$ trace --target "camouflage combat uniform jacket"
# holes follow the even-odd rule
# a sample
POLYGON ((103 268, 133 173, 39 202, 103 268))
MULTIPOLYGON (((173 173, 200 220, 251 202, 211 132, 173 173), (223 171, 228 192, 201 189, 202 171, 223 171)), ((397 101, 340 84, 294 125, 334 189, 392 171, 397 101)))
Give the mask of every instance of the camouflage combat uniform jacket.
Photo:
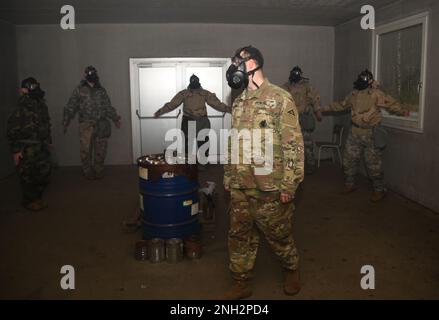
POLYGON ((201 88, 199 89, 186 89, 181 91, 169 102, 165 104, 162 108, 158 110, 158 116, 172 111, 183 103, 183 115, 191 119, 196 119, 204 117, 207 117, 206 103, 210 106, 217 110, 221 112, 231 112, 231 108, 222 102, 217 98, 215 94, 201 88))
POLYGON ((64 124, 66 127, 78 112, 79 116, 79 123, 88 122, 96 123, 100 119, 104 118, 105 119, 110 118, 113 122, 117 122, 120 119, 114 107, 112 107, 109 97, 105 89, 98 83, 92 88, 87 82, 83 80, 74 90, 64 110, 64 124))
POLYGON ((298 110, 299 114, 306 113, 311 112, 309 111, 317 112, 321 109, 320 96, 318 92, 313 88, 311 86, 307 80, 302 80, 296 84, 288 82, 283 85, 282 88, 289 92, 293 98, 298 110))
POLYGON ((398 103, 396 99, 386 94, 381 90, 377 88, 370 88, 370 89, 359 91, 360 90, 355 90, 350 94, 341 102, 335 102, 322 109, 322 112, 339 112, 351 109, 352 115, 352 123, 354 127, 364 131, 372 129, 380 123, 382 119, 381 108, 392 114, 400 115, 404 115, 404 110, 398 103))
POLYGON ((240 141, 239 164, 229 164, 225 166, 224 185, 233 189, 255 189, 266 192, 283 192, 293 196, 304 177, 304 144, 299 122, 298 112, 294 102, 287 92, 265 80, 258 90, 253 91, 245 90, 234 102, 232 109, 232 128, 238 130, 273 129, 273 169, 270 175, 255 175, 255 169, 264 165, 256 165, 252 158, 252 164, 243 164, 243 154, 251 154, 251 150, 242 150, 242 140, 240 141))
POLYGON ((51 128, 50 117, 48 112, 48 108, 43 99, 35 99, 31 98, 27 95, 20 97, 17 110, 12 114, 8 121, 7 132, 7 136, 12 153, 22 152, 27 147, 31 145, 40 144, 48 145, 52 144, 51 128))

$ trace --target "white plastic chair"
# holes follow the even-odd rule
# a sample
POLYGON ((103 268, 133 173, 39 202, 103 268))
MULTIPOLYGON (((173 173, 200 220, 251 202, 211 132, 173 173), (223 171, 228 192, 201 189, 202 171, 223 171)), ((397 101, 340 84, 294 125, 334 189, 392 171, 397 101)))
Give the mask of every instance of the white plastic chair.
MULTIPOLYGON (((336 150, 338 154, 341 166, 343 166, 343 161, 341 151, 342 144, 343 142, 344 126, 340 125, 335 125, 333 131, 333 137, 332 142, 316 142, 315 144, 318 149, 319 149, 318 154, 318 168, 320 168, 321 158, 321 153, 323 149, 329 149, 336 150)), ((334 153, 332 156, 333 163, 335 163, 334 153)))

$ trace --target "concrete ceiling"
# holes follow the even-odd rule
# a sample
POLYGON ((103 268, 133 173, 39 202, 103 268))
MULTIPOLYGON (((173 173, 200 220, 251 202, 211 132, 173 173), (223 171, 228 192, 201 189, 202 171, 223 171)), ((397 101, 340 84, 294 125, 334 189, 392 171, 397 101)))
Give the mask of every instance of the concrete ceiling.
POLYGON ((302 25, 311 25, 334 26, 347 21, 360 15, 361 6, 365 4, 373 5, 376 9, 397 1, 395 0, 238 0, 74 0, 70 1, 62 0, 0 0, 0 19, 17 24, 58 24, 60 20, 60 8, 66 4, 72 4, 76 10, 76 23, 218 23, 249 24, 302 25))

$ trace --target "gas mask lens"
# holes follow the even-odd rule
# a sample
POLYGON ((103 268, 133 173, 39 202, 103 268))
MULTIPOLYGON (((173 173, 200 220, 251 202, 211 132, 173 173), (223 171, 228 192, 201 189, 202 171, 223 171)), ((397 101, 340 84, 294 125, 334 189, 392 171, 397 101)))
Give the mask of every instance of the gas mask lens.
POLYGON ((354 88, 358 90, 364 90, 370 87, 370 82, 373 81, 373 75, 367 70, 366 70, 359 75, 355 83, 354 84, 354 88))
POLYGON ((29 92, 29 96, 32 98, 39 99, 43 99, 45 95, 45 92, 41 90, 40 85, 39 83, 32 83, 28 85, 29 92))
POLYGON ((86 78, 89 82, 94 83, 98 81, 98 79, 97 72, 92 70, 90 70, 86 72, 86 78))
POLYGON ((30 91, 34 91, 35 90, 39 87, 39 83, 31 83, 33 84, 29 84, 28 88, 30 91))
POLYGON ((200 82, 198 77, 196 75, 192 75, 190 79, 190 81, 189 88, 193 90, 195 90, 201 88, 200 82))

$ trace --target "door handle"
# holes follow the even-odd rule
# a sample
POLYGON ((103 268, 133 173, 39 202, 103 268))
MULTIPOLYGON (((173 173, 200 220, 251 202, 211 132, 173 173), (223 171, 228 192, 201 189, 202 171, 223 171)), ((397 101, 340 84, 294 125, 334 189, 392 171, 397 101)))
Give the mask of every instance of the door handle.
POLYGON ((177 115, 178 116, 162 116, 157 118, 152 116, 146 116, 148 117, 142 116, 141 116, 139 111, 137 108, 136 113, 136 114, 139 120, 152 119, 176 119, 180 116, 181 112, 181 110, 180 109, 177 115))
POLYGON ((226 112, 224 112, 222 116, 218 115, 214 116, 208 116, 208 118, 224 118, 226 114, 226 112))

